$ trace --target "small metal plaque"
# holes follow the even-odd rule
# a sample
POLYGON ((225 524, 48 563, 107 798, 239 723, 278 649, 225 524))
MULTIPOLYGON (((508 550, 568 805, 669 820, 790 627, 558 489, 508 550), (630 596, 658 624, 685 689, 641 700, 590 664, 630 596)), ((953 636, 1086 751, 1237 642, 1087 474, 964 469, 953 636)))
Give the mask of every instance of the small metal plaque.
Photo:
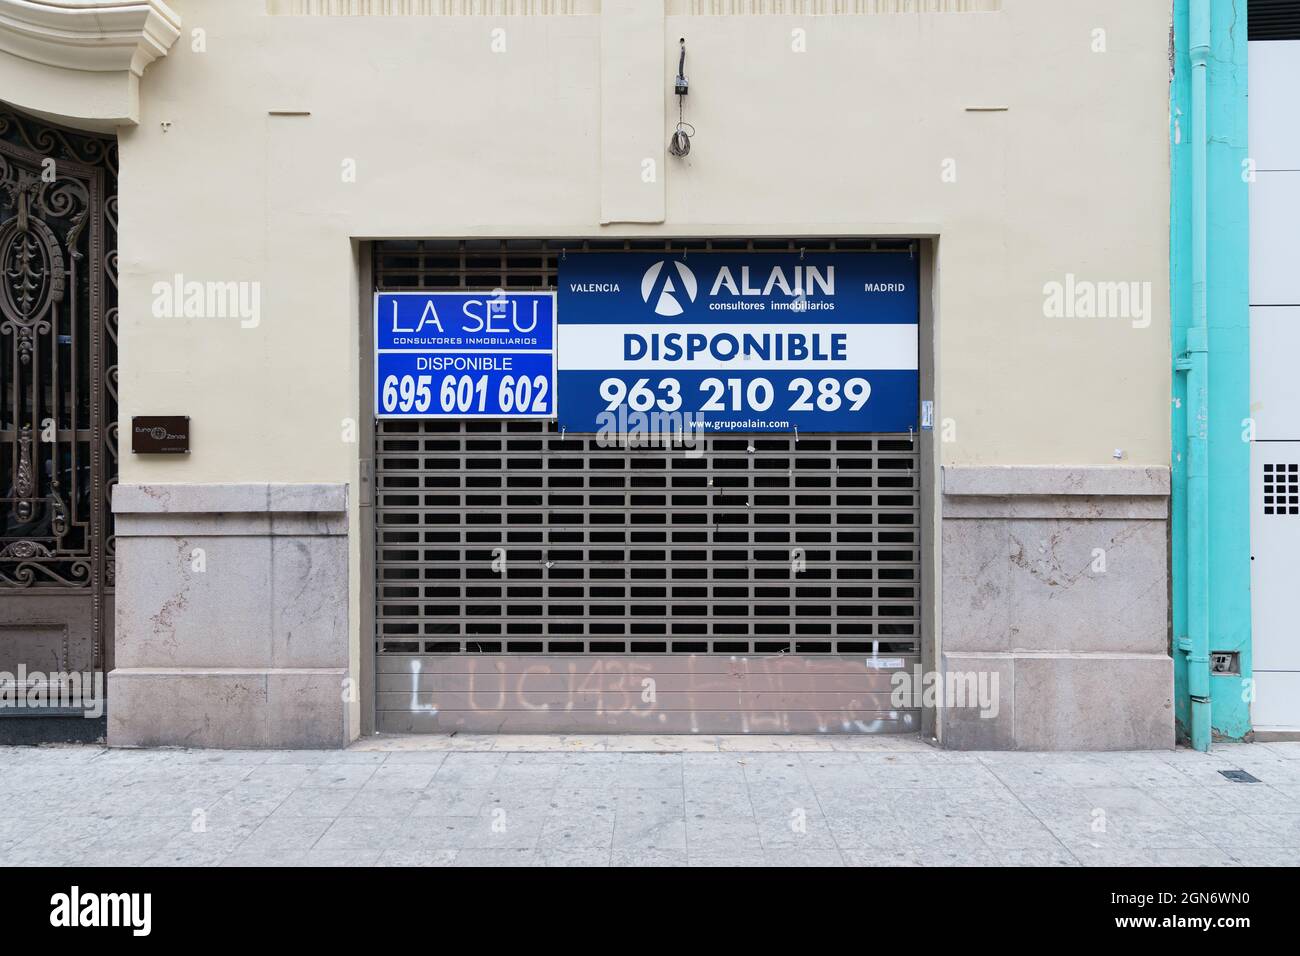
POLYGON ((133 453, 148 454, 189 454, 190 420, 188 416, 137 416, 132 418, 131 448, 133 453))

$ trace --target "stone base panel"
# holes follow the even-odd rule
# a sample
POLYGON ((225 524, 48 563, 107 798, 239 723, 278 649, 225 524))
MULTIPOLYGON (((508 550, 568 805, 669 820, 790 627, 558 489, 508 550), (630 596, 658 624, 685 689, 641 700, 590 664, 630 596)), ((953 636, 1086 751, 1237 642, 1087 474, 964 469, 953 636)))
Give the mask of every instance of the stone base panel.
POLYGON ((1026 652, 982 654, 944 653, 942 671, 948 681, 974 674, 977 687, 982 675, 990 688, 996 675, 996 707, 945 706, 940 722, 944 747, 966 750, 1097 751, 1172 749, 1174 745, 1173 694, 1173 660, 1166 654, 1051 654, 1026 652))
POLYGON ((943 674, 998 675, 997 716, 980 716, 975 708, 944 709, 938 720, 944 746, 965 749, 1102 750, 1164 748, 1173 744, 1172 661, 1169 653, 1167 535, 1169 470, 1120 466, 945 466, 942 501, 940 662, 943 674))
POLYGON ((117 539, 116 667, 109 675, 109 744, 125 746, 166 745, 226 747, 339 747, 347 745, 348 607, 347 494, 344 484, 247 484, 118 485, 113 492, 117 539))
POLYGON ((108 738, 110 745, 125 747, 172 746, 236 749, 261 748, 341 748, 348 745, 347 708, 343 699, 348 673, 346 669, 281 669, 269 670, 158 668, 115 668, 108 677, 108 738))

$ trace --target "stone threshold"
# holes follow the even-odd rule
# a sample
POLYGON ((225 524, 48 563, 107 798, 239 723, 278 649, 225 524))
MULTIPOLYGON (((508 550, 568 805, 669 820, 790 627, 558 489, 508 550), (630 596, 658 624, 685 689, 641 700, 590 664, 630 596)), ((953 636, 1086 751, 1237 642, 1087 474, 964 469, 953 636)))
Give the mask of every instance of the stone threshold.
POLYGON ((451 733, 447 734, 377 734, 355 742, 347 749, 362 752, 458 751, 481 752, 643 752, 647 753, 726 752, 927 752, 946 753, 918 734, 830 735, 593 735, 504 735, 451 733))

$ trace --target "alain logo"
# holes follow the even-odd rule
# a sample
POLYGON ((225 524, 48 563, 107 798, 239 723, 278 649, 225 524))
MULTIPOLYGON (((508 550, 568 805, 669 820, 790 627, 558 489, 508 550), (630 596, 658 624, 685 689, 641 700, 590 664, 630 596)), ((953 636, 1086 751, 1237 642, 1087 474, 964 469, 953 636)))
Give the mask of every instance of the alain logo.
POLYGON ((661 316, 671 317, 682 314, 684 309, 676 296, 683 292, 689 301, 693 302, 697 295, 697 283, 695 275, 685 263, 678 261, 671 261, 681 285, 680 289, 675 286, 670 270, 665 270, 666 260, 660 260, 649 267, 644 274, 641 283, 641 292, 644 302, 653 303, 654 311, 661 316))
POLYGON ((69 893, 58 893, 51 897, 50 925, 56 927, 130 927, 136 937, 149 936, 151 929, 151 893, 81 893, 78 886, 73 885, 69 893))

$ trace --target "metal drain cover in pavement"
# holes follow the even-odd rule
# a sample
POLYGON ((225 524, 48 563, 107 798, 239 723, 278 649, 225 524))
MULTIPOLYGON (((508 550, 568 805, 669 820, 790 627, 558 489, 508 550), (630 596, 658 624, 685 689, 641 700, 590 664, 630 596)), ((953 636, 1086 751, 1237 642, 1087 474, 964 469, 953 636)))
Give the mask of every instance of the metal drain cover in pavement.
POLYGON ((1248 772, 1241 770, 1220 770, 1220 774, 1231 781, 1245 783, 1257 783, 1261 781, 1248 772))

